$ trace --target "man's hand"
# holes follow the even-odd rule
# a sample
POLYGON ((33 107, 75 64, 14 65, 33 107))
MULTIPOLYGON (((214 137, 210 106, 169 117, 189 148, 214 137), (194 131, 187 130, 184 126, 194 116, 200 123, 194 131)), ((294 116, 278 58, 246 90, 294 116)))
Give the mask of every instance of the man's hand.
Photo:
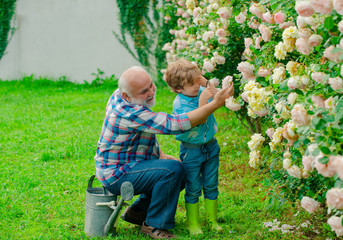
POLYGON ((160 154, 159 160, 160 159, 167 159, 176 160, 180 162, 181 162, 181 160, 173 156, 165 154, 165 153, 161 151, 160 154))

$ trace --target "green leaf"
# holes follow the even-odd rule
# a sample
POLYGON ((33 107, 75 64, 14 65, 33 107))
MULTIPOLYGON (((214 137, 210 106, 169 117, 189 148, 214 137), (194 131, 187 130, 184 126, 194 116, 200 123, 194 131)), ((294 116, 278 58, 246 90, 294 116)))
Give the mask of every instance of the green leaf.
POLYGON ((320 157, 319 162, 323 164, 327 164, 329 162, 329 158, 325 156, 321 158, 320 157))
POLYGON ((333 115, 325 114, 322 116, 325 121, 330 122, 334 122, 335 121, 335 117, 333 115))
POLYGON ((324 154, 329 155, 331 152, 329 148, 324 146, 322 147, 320 147, 320 149, 324 154))
POLYGON ((331 30, 334 26, 334 21, 332 16, 330 16, 326 18, 324 22, 324 25, 327 30, 331 30))
POLYGON ((312 122, 314 125, 316 130, 320 130, 326 127, 326 121, 317 117, 315 118, 314 118, 312 122))

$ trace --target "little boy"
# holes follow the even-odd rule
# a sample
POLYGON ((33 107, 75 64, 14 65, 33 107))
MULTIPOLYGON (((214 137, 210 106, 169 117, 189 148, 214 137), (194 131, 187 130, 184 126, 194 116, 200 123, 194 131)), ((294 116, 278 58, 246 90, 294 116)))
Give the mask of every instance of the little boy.
MULTIPOLYGON (((187 132, 176 136, 176 139, 180 141, 180 158, 184 166, 186 188, 185 186, 185 192, 186 212, 188 227, 191 234, 202 234, 199 218, 199 198, 203 189, 205 201, 205 206, 211 226, 212 230, 223 231, 217 222, 218 175, 219 157, 220 148, 214 136, 218 128, 213 114, 211 114, 206 121, 187 132)), ((168 65, 166 73, 166 81, 172 91, 178 93, 173 104, 173 114, 179 114, 188 112, 206 104, 208 100, 216 94, 217 89, 203 77, 201 72, 196 65, 186 60, 182 59, 168 65)))

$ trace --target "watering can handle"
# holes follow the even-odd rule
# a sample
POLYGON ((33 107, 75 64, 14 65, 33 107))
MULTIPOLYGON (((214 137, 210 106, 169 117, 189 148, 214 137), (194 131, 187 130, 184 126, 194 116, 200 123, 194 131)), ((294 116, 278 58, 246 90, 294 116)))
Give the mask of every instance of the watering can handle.
POLYGON ((121 198, 117 206, 109 218, 105 226, 104 227, 104 231, 105 235, 107 235, 110 229, 110 228, 114 223, 118 216, 124 202, 124 200, 127 201, 131 200, 134 194, 134 190, 133 185, 129 182, 124 182, 121 186, 121 198))
MULTIPOLYGON (((92 175, 89 180, 88 183, 88 189, 92 188, 93 182, 95 178, 95 175, 92 175)), ((104 195, 107 196, 108 194, 108 190, 104 187, 103 186, 104 195)))

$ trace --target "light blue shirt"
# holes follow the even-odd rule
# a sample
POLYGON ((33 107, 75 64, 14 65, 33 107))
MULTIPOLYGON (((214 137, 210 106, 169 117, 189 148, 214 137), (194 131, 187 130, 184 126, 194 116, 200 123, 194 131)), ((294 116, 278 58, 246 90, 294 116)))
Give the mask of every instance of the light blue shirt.
MULTIPOLYGON (((196 144, 203 144, 211 140, 214 136, 218 129, 215 118, 212 113, 207 119, 205 123, 192 128, 184 133, 175 136, 176 140, 189 143, 196 144)), ((201 86, 197 97, 189 97, 182 94, 178 94, 175 99, 173 103, 173 114, 180 114, 189 112, 194 110, 198 108, 199 104, 199 97, 201 93, 205 88, 201 86)))

